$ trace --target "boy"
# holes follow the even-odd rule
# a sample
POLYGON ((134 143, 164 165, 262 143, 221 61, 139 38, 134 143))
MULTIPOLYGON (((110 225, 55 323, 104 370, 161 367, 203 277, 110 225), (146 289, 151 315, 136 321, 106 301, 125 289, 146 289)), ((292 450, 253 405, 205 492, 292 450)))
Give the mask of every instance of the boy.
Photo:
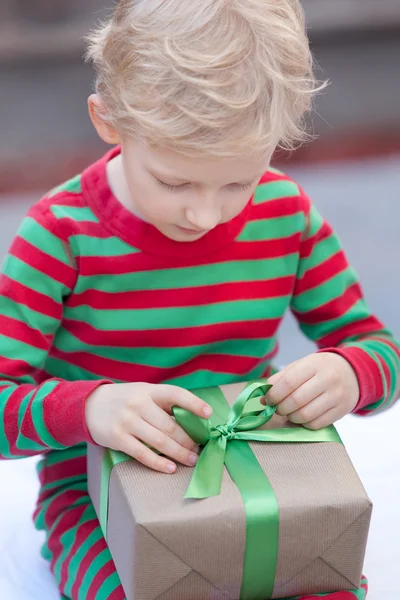
MULTIPOLYGON (((49 560, 64 600, 121 600, 125 597, 87 492, 86 443, 95 443, 126 452, 151 468, 173 475, 178 461, 190 467, 196 463, 198 448, 170 417, 173 404, 207 417, 211 409, 187 390, 272 375, 269 401, 294 422, 313 429, 324 427, 349 413, 369 414, 387 407, 397 398, 400 363, 399 349, 388 330, 368 311, 356 278, 332 230, 293 181, 268 166, 276 145, 288 145, 302 137, 301 120, 316 89, 300 5, 296 0, 124 0, 118 3, 111 19, 90 36, 88 55, 97 69, 97 93, 89 98, 89 114, 101 138, 115 148, 81 175, 50 193, 29 211, 3 265, 0 288, 1 456, 7 459, 46 453, 39 470, 42 487, 35 516, 36 526, 48 534, 43 554, 49 560), (306 335, 317 342, 321 351, 300 360, 274 375, 271 369, 279 323, 291 307, 306 335), (157 456, 147 445, 163 452, 157 456)), ((364 579, 357 590, 324 595, 332 600, 365 599, 367 585, 364 579)))

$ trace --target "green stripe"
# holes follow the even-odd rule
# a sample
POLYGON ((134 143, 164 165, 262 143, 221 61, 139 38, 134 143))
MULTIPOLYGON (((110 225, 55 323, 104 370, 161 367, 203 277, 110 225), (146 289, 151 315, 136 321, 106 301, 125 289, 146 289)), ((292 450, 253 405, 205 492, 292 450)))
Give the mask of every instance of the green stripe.
POLYGON ((133 338, 131 347, 119 347, 95 346, 81 342, 77 337, 62 328, 57 335, 54 342, 54 346, 63 352, 74 352, 83 351, 101 357, 134 364, 149 365, 165 368, 181 364, 199 355, 220 354, 235 356, 261 357, 270 352, 274 344, 274 338, 229 340, 192 346, 162 348, 158 347, 135 347, 133 338))
POLYGON ((254 221, 248 221, 238 239, 240 241, 261 241, 283 239, 289 237, 294 234, 302 231, 304 227, 304 216, 302 212, 298 212, 298 213, 284 217, 274 218, 270 218, 254 221))
POLYGON ((52 205, 50 208, 55 217, 58 219, 68 218, 78 222, 90 222, 99 223, 99 220, 93 212, 89 207, 78 207, 72 206, 52 205))
POLYGON ((43 440, 43 444, 54 449, 60 449, 64 448, 64 445, 59 443, 51 434, 51 432, 46 427, 43 416, 43 407, 45 398, 55 390, 59 386, 59 382, 55 381, 48 381, 43 383, 37 391, 32 407, 32 418, 34 426, 40 439, 43 440))
POLYGON ((2 355, 9 359, 18 361, 22 359, 34 368, 35 365, 42 365, 45 360, 47 355, 46 351, 40 350, 21 341, 10 338, 4 335, 0 334, 0 346, 2 350, 2 355))
POLYGON ((340 250, 340 245, 338 242, 336 235, 332 234, 332 235, 317 242, 314 247, 312 254, 308 257, 301 260, 300 266, 298 272, 298 279, 301 279, 307 271, 321 265, 340 250))
MULTIPOLYGON (((198 369, 188 375, 166 378, 159 383, 168 383, 180 386, 189 389, 194 389, 202 387, 214 386, 245 381, 251 379, 256 379, 263 376, 268 366, 268 361, 264 360, 256 367, 244 375, 238 375, 231 373, 215 373, 211 371, 198 369)), ((95 380, 100 377, 104 377, 104 374, 91 372, 79 367, 76 367, 65 361, 59 359, 49 358, 46 364, 46 371, 50 373, 55 377, 62 376, 69 380, 95 380)), ((107 377, 117 383, 122 383, 123 381, 113 377, 107 377)), ((134 377, 134 370, 131 375, 134 377)))
POLYGON ((382 380, 384 383, 384 396, 374 403, 364 408, 368 411, 384 407, 386 404, 390 404, 393 395, 396 390, 397 375, 399 370, 400 365, 395 353, 390 347, 379 341, 366 339, 361 342, 353 342, 345 345, 348 347, 356 347, 366 352, 374 361, 378 367, 381 373, 382 380), (391 383, 390 390, 387 387, 387 382, 385 378, 382 366, 377 356, 378 354, 384 361, 389 371, 391 383), (385 403, 385 396, 389 396, 388 397, 385 403))
POLYGON ((70 236, 70 242, 75 254, 84 257, 108 257, 125 256, 141 252, 139 250, 116 237, 104 238, 98 238, 80 234, 78 235, 70 236))
POLYGON ((94 310, 87 306, 69 308, 64 312, 67 318, 90 324, 100 331, 135 331, 167 329, 177 329, 178 335, 181 328, 232 322, 239 322, 270 318, 281 318, 285 305, 289 302, 290 296, 248 301, 243 300, 204 306, 188 306, 175 308, 155 309, 121 310, 94 310))
MULTIPOLYGON (((351 267, 348 267, 332 277, 318 286, 314 287, 296 295, 293 299, 293 305, 295 309, 302 313, 307 313, 316 309, 335 299, 340 298, 351 285, 357 280, 354 271, 351 267)), ((363 313, 368 312, 364 308, 363 313)))
POLYGON ((98 554, 94 559, 87 570, 83 578, 79 591, 79 595, 82 599, 82 600, 87 598, 87 594, 90 587, 94 578, 103 567, 111 560, 111 554, 107 546, 103 551, 98 554))
POLYGON ((284 173, 276 168, 269 166, 268 171, 269 172, 280 176, 284 176, 284 173))
MULTIPOLYGON (((100 372, 96 373, 88 371, 84 369, 71 364, 69 362, 59 359, 49 356, 45 364, 46 372, 50 373, 53 377, 57 377, 65 379, 69 381, 83 380, 92 381, 96 380, 104 376, 100 372)), ((123 382, 114 378, 112 378, 116 382, 123 382)))
POLYGON ((110 575, 103 583, 100 587, 96 597, 99 600, 106 600, 111 597, 111 595, 121 584, 117 573, 116 571, 110 575))
POLYGON ((5 424, 4 420, 5 412, 5 408, 12 395, 17 388, 16 384, 11 386, 11 387, 1 390, 0 395, 0 404, 4 407, 0 411, 0 456, 7 458, 12 458, 12 454, 10 452, 10 448, 9 443, 7 437, 5 433, 5 424))
POLYGON ((56 464, 60 464, 63 462, 67 462, 73 459, 83 457, 81 456, 86 456, 87 450, 87 446, 84 442, 71 447, 61 450, 63 451, 49 452, 46 456, 46 465, 51 466, 56 464))
POLYGON ((208 264, 195 267, 134 272, 121 275, 113 275, 109 274, 89 276, 80 276, 74 291, 77 295, 88 289, 94 289, 101 291, 113 293, 137 290, 159 290, 187 288, 235 282, 265 281, 280 277, 290 276, 296 273, 298 265, 298 255, 296 253, 279 258, 242 261, 233 261, 224 263, 208 264))
POLYGON ((365 301, 361 299, 343 314, 336 318, 331 319, 311 325, 300 323, 301 330, 303 331, 308 338, 315 341, 331 333, 339 330, 347 325, 352 323, 355 324, 370 314, 366 312, 365 305, 365 301))
MULTIPOLYGON (((94 517, 92 515, 93 511, 92 507, 88 506, 74 526, 63 534, 60 539, 63 549, 54 567, 54 575, 57 582, 60 582, 61 576, 61 570, 64 563, 68 558, 72 548, 76 540, 77 534, 79 527, 94 517)), ((69 569, 68 574, 68 581, 76 577, 76 573, 71 573, 69 569)), ((45 489, 43 486, 41 492, 45 489)))
POLYGON ((197 370, 190 374, 172 378, 166 380, 163 382, 189 389, 194 389, 217 386, 257 379, 263 376, 266 371, 269 362, 265 360, 255 368, 247 372, 243 375, 238 375, 230 373, 216 373, 206 370, 197 370))
POLYGON ((287 197, 292 197, 299 196, 300 193, 298 185, 292 181, 288 180, 282 180, 278 181, 274 181, 262 184, 259 185, 256 189, 254 197, 254 204, 256 204, 271 200, 287 197))
MULTIPOLYGON (((68 571, 69 575, 65 588, 65 593, 69 598, 72 593, 72 588, 75 581, 78 570, 81 563, 93 545, 100 540, 102 536, 100 527, 97 527, 87 538, 72 557, 68 571)), ((79 595, 79 600, 82 598, 86 598, 86 596, 80 588, 79 595)), ((92 578, 97 573, 91 573, 92 578)))
MULTIPOLYGON (((31 376, 27 374, 26 375, 17 377, 14 378, 17 383, 19 384, 24 383, 29 384, 36 385, 36 380, 31 376)), ((6 380, 10 378, 9 374, 7 373, 1 373, 0 371, 0 379, 2 380, 6 380)))
POLYGON ((66 192, 73 194, 79 194, 82 192, 81 181, 81 176, 80 174, 62 184, 54 188, 49 192, 48 196, 49 198, 53 197, 59 193, 66 192))
POLYGON ((65 264, 69 264, 68 258, 66 256, 64 247, 60 239, 51 233, 30 217, 26 217, 23 222, 18 232, 21 237, 28 242, 46 254, 57 259, 65 264))
MULTIPOLYGON (((2 315, 16 320, 24 324, 29 323, 31 327, 38 330, 43 335, 49 335, 53 334, 59 323, 58 320, 33 310, 24 305, 5 297, 0 297, 0 311, 2 315)), ((14 338, 6 338, 8 341, 4 348, 6 348, 14 344, 14 338)))
POLYGON ((310 227, 308 231, 308 237, 311 237, 315 235, 321 228, 323 226, 324 220, 314 205, 312 205, 310 211, 310 227))
POLYGON ((2 271, 11 279, 20 283, 57 301, 61 299, 62 294, 68 293, 72 290, 53 279, 44 273, 32 267, 18 258, 8 254, 4 263, 2 271))

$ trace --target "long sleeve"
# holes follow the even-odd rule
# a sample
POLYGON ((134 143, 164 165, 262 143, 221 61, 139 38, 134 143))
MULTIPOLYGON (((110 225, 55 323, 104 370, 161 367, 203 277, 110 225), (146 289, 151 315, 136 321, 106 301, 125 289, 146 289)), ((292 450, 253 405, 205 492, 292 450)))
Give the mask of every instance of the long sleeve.
POLYGON ((70 258, 66 241, 52 230, 51 220, 44 209, 35 208, 24 220, 4 262, 0 278, 0 458, 17 458, 39 454, 49 449, 60 449, 91 440, 85 421, 85 399, 99 385, 99 381, 80 381, 70 382, 52 378, 46 380, 43 370, 49 350, 62 318, 64 300, 70 293, 74 285, 76 274, 70 258))
POLYGON ((301 329, 307 337, 316 342, 321 351, 338 353, 348 360, 356 373, 360 388, 360 396, 355 412, 364 415, 387 408, 398 398, 400 379, 400 347, 391 334, 376 317, 372 315, 365 301, 356 274, 349 264, 337 236, 305 195, 301 195, 305 217, 305 226, 301 245, 299 267, 291 307, 301 329))

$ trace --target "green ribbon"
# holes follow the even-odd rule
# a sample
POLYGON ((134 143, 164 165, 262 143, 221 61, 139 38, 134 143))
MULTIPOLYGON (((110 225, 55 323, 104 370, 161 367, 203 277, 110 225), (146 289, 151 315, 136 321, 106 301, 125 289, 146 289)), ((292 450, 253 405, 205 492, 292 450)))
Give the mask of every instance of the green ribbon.
POLYGON ((277 407, 260 405, 259 398, 265 395, 271 387, 264 381, 257 381, 247 385, 238 397, 233 406, 229 406, 220 388, 197 389, 194 393, 212 406, 214 413, 208 421, 179 408, 174 407, 174 417, 196 443, 205 446, 200 455, 185 497, 190 498, 206 498, 220 494, 224 464, 241 494, 244 505, 246 521, 246 544, 240 600, 265 600, 272 597, 274 586, 278 554, 279 536, 279 509, 274 490, 247 442, 251 441, 275 443, 299 443, 342 442, 334 426, 317 431, 308 430, 302 427, 256 430, 272 419, 277 407), (253 407, 255 399, 258 404, 253 407))
MULTIPOLYGON (((334 426, 317 431, 311 431, 302 427, 256 430, 272 419, 277 407, 262 406, 259 401, 271 387, 265 380, 248 383, 231 408, 220 388, 205 388, 193 392, 213 407, 213 415, 208 421, 178 407, 173 409, 176 420, 196 443, 204 446, 184 498, 206 498, 220 494, 224 464, 241 494, 244 504, 246 523, 246 543, 240 600, 266 600, 272 597, 275 579, 279 540, 279 509, 274 490, 247 442, 251 441, 275 443, 301 443, 342 442, 334 426)), ((116 464, 131 459, 127 455, 111 450, 105 450, 102 466, 99 519, 104 534, 107 539, 108 504, 111 470, 116 464)))

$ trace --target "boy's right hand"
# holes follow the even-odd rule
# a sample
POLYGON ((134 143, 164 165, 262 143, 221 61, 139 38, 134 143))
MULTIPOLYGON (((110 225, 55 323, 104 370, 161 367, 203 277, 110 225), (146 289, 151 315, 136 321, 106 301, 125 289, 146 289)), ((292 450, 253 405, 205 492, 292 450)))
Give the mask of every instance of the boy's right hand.
POLYGON ((124 452, 150 468, 165 473, 174 473, 177 465, 164 457, 158 455, 144 444, 147 444, 170 458, 187 466, 194 466, 197 461, 198 447, 171 416, 173 406, 179 406, 203 418, 209 418, 212 413, 211 407, 198 397, 186 390, 172 385, 155 385, 143 383, 126 383, 122 384, 102 384, 87 397, 85 415, 88 429, 95 443, 105 447, 124 452))

